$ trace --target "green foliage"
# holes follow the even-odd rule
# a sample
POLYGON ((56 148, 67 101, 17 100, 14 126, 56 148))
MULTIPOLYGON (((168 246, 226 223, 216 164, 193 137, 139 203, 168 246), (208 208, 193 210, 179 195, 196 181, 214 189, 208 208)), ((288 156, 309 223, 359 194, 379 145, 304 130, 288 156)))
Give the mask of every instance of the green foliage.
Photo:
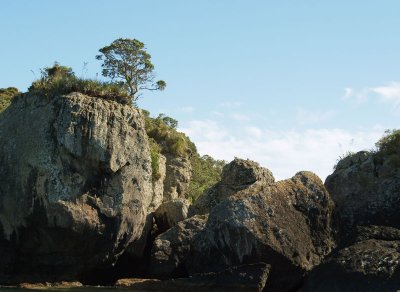
POLYGON ((156 180, 160 179, 161 175, 159 168, 160 150, 161 150, 159 145, 156 143, 154 139, 150 138, 149 140, 150 148, 151 161, 152 173, 152 178, 153 182, 158 181, 156 180))
POLYGON ((177 129, 178 125, 178 121, 177 120, 165 115, 166 114, 160 113, 157 119, 161 119, 167 126, 173 128, 173 129, 177 129))
POLYGON ((66 76, 74 76, 74 72, 73 72, 71 67, 63 66, 61 65, 57 62, 56 61, 52 67, 47 67, 42 70, 41 69, 42 75, 42 77, 46 78, 48 80, 53 80, 60 79, 66 76))
POLYGON ((113 100, 123 104, 130 104, 130 99, 127 93, 119 83, 108 83, 95 80, 78 78, 74 74, 71 68, 59 65, 57 62, 53 67, 49 67, 42 70, 42 77, 32 83, 28 90, 31 94, 37 94, 46 97, 51 98, 56 96, 73 92, 79 92, 90 96, 113 100))
POLYGON ((162 153, 168 153, 182 157, 188 157, 197 149, 193 148, 194 144, 190 142, 189 138, 185 134, 178 132, 175 128, 170 125, 170 120, 175 120, 162 114, 160 114, 158 118, 151 118, 148 113, 149 112, 144 112, 146 119, 146 131, 149 137, 153 139, 160 147, 162 153))
POLYGON ((221 178, 222 169, 226 164, 226 162, 222 160, 216 160, 211 157, 207 155, 201 156, 197 153, 191 157, 192 173, 192 177, 189 185, 187 197, 193 202, 207 189, 218 182, 221 178))
POLYGON ((160 153, 175 155, 189 159, 192 167, 192 175, 188 189, 187 198, 193 201, 207 189, 218 182, 221 178, 222 169, 227 162, 213 159, 210 155, 200 156, 197 152, 196 146, 191 142, 189 138, 176 130, 178 123, 176 120, 161 113, 157 118, 151 118, 149 111, 142 110, 146 120, 146 131, 150 139, 150 147, 152 159, 153 180, 159 179, 159 166, 158 161, 160 153))
POLYGON ((400 129, 394 129, 392 130, 386 130, 384 135, 375 145, 379 154, 384 154, 386 155, 400 153, 400 129))
POLYGON ((153 75, 154 66, 151 62, 151 55, 147 53, 145 46, 143 43, 135 39, 127 39, 119 38, 111 43, 110 45, 104 47, 99 50, 101 54, 96 56, 96 59, 103 61, 102 68, 102 75, 109 78, 113 81, 121 82, 134 102, 138 99, 140 90, 164 90, 166 86, 165 81, 161 80, 154 82, 154 73, 153 75))
POLYGON ((13 87, 9 87, 7 88, 0 88, 0 113, 6 109, 11 103, 11 100, 20 93, 17 88, 13 87))

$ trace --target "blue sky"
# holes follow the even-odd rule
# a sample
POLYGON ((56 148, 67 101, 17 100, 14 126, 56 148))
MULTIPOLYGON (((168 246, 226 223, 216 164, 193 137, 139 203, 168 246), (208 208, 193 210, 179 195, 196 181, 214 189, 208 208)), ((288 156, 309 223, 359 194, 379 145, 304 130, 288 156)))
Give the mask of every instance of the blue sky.
POLYGON ((235 156, 255 160, 271 170, 278 179, 289 177, 299 170, 312 170, 323 178, 331 172, 337 158, 347 152, 371 148, 386 128, 399 128, 400 110, 400 1, 310 1, 213 0, 125 1, 78 0, 61 1, 3 0, 1 4, 0 33, 0 87, 15 86, 25 91, 34 78, 40 76, 40 69, 56 61, 72 67, 77 75, 94 78, 100 71, 100 64, 94 57, 99 49, 119 37, 136 38, 145 43, 151 55, 158 76, 169 84, 164 92, 146 93, 138 104, 156 115, 161 112, 168 114, 179 120, 179 126, 196 144, 201 153, 228 160, 235 156), (87 71, 82 70, 84 62, 88 62, 87 71))

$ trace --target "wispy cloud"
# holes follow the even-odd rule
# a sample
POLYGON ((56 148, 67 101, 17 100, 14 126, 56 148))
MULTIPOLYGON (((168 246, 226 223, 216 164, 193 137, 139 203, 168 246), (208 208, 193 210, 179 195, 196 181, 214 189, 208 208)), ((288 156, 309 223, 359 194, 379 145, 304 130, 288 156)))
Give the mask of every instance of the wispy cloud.
POLYGON ((229 116, 234 120, 239 122, 243 122, 251 120, 250 119, 250 117, 244 114, 238 113, 233 113, 229 116))
POLYGON ((310 170, 316 173, 323 179, 330 173, 339 156, 349 151, 356 151, 372 148, 374 144, 381 136, 385 129, 379 127, 362 131, 350 131, 342 129, 308 129, 296 131, 292 130, 286 131, 271 130, 253 126, 246 126, 235 128, 228 128, 217 122, 210 120, 203 121, 191 121, 180 129, 188 135, 195 143, 201 154, 209 154, 216 158, 230 161, 235 157, 248 158, 258 162, 272 171, 277 179, 282 179, 293 176, 299 170, 310 170))
POLYGON ((383 86, 372 88, 372 91, 378 95, 381 101, 391 103, 397 108, 400 106, 400 82, 393 82, 385 86, 383 86))
POLYGON ((311 110, 302 108, 298 108, 296 118, 298 123, 302 125, 310 125, 319 123, 328 120, 333 117, 335 116, 336 112, 332 110, 322 111, 324 110, 311 110))
POLYGON ((178 110, 185 113, 191 113, 195 111, 196 109, 192 106, 183 106, 185 107, 180 107, 178 110))
POLYGON ((220 107, 225 108, 237 108, 241 106, 242 106, 242 102, 238 101, 225 101, 227 102, 223 102, 219 104, 220 107))
POLYGON ((369 99, 377 99, 381 102, 388 103, 392 105, 395 110, 400 110, 400 82, 392 82, 382 86, 361 88, 361 90, 357 90, 353 88, 345 88, 345 94, 343 95, 343 99, 348 100, 352 100, 358 102, 358 103, 367 101, 369 99))

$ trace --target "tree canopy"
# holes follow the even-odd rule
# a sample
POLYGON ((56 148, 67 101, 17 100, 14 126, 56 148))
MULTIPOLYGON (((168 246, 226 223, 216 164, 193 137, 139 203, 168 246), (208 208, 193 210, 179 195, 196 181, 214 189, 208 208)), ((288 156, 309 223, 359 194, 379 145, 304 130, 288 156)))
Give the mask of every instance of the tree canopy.
POLYGON ((99 50, 100 54, 96 56, 96 59, 103 61, 102 66, 102 75, 107 77, 125 87, 134 102, 140 97, 140 91, 145 90, 164 90, 166 86, 165 81, 161 80, 155 81, 154 70, 154 66, 151 62, 151 55, 147 52, 144 44, 138 40, 134 39, 127 39, 119 38, 111 43, 110 45, 104 47, 99 50))

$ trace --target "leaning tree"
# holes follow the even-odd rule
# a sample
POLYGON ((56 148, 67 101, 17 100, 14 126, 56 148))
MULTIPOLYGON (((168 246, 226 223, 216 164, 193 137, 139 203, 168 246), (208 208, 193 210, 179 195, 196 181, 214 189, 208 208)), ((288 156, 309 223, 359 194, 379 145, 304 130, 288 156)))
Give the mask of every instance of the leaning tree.
POLYGON ((166 82, 162 80, 154 81, 155 77, 153 72, 154 70, 154 66, 151 62, 151 55, 147 52, 144 44, 136 39, 127 39, 119 38, 111 43, 110 45, 104 47, 99 50, 101 54, 96 56, 96 59, 103 61, 102 66, 102 75, 111 78, 112 81, 118 83, 126 89, 133 102, 135 102, 140 96, 140 92, 143 90, 164 90, 166 86, 166 82))

